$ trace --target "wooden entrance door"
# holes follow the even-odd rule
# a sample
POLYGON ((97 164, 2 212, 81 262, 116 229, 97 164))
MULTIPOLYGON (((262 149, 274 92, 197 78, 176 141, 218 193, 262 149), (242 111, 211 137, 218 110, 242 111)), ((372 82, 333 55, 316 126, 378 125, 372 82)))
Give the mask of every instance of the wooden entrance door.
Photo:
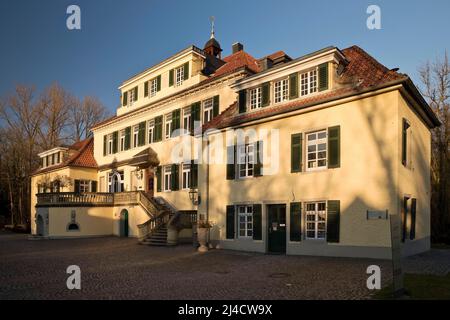
POLYGON ((271 253, 278 253, 282 254, 286 253, 286 205, 283 204, 279 205, 268 205, 268 251, 271 253))

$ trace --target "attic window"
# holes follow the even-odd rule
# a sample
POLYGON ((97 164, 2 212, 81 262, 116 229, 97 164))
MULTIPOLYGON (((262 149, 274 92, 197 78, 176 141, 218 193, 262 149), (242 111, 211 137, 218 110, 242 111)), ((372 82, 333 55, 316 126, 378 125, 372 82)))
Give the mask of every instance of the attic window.
POLYGON ((175 69, 176 79, 176 86, 180 86, 183 82, 184 78, 184 66, 182 66, 180 67, 175 69))
POLYGON ((302 73, 300 77, 301 81, 301 95, 304 96, 313 93, 317 92, 317 69, 315 69, 310 71, 302 73))

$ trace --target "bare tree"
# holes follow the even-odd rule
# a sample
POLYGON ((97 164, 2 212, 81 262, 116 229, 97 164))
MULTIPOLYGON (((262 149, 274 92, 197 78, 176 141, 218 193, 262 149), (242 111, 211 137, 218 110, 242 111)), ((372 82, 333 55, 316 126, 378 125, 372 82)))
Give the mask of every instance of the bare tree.
POLYGON ((71 127, 71 131, 73 135, 72 139, 75 141, 85 139, 90 136, 92 127, 97 123, 103 120, 108 116, 108 112, 104 105, 96 98, 90 96, 86 96, 82 101, 78 101, 78 103, 72 105, 70 112, 70 119, 69 123, 71 127))
POLYGON ((432 63, 428 62, 419 68, 420 77, 423 84, 422 93, 442 124, 441 126, 433 130, 432 135, 432 161, 431 165, 432 189, 432 201, 431 205, 432 213, 432 236, 435 241, 450 241, 450 206, 448 197, 450 190, 450 154, 449 150, 450 142, 450 82, 450 66, 447 53, 446 51, 443 58, 438 58, 432 63))

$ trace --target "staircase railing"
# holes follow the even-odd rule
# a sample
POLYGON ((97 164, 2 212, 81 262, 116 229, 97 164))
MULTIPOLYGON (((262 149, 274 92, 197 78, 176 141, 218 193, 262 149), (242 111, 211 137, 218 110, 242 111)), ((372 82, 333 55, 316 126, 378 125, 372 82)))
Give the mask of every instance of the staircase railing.
POLYGON ((151 218, 147 221, 146 222, 139 225, 137 225, 138 229, 138 237, 139 241, 142 241, 148 237, 152 236, 152 234, 165 224, 167 224, 171 217, 171 215, 169 211, 163 211, 158 215, 156 216, 151 218))
POLYGON ((137 201, 146 212, 150 218, 157 216, 162 209, 162 208, 158 207, 157 203, 144 192, 140 190, 137 194, 137 201))

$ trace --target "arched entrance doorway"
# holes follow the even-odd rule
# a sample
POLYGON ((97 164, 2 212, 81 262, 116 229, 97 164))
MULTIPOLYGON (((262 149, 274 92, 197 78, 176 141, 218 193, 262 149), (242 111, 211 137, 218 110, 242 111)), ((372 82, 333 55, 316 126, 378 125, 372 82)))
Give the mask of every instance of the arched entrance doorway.
POLYGON ((44 236, 44 220, 41 215, 37 215, 36 222, 36 234, 39 236, 44 236))
POLYGON ((120 214, 119 234, 120 237, 128 237, 128 211, 125 209, 123 209, 120 214))

